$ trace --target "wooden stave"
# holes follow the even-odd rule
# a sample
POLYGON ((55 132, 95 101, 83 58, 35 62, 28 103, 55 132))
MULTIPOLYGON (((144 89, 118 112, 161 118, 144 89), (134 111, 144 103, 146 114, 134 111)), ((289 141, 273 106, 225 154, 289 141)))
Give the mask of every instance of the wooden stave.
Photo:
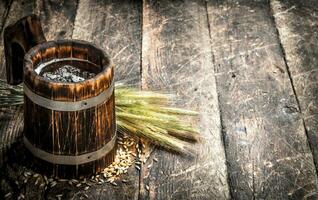
MULTIPOLYGON (((91 98, 106 90, 110 87, 114 74, 112 65, 108 55, 99 48, 87 42, 78 40, 60 40, 44 43, 36 46, 29 51, 25 56, 24 79, 24 84, 28 86, 34 92, 39 95, 57 101, 76 101, 91 98), (33 67, 33 62, 38 64, 49 59, 55 58, 53 55, 76 58, 89 59, 97 64, 99 63, 104 64, 104 69, 92 79, 88 79, 80 83, 62 83, 50 82, 35 73, 33 67), (73 53, 51 51, 55 44, 60 46, 63 50, 78 49, 73 53), (95 52, 97 57, 93 57, 89 54, 82 56, 86 47, 86 52, 95 52), (58 95, 53 95, 55 90, 58 95), (46 48, 50 49, 47 52, 46 48)), ((45 108, 34 103, 25 95, 25 104, 24 108, 25 116, 24 136, 35 146, 50 153, 62 155, 79 155, 98 150, 109 142, 116 132, 115 111, 115 96, 113 91, 111 97, 103 103, 95 107, 84 110, 67 112, 61 111, 53 111, 45 108), (63 126, 67 126, 69 130, 76 130, 69 139, 69 144, 63 145, 68 148, 61 150, 61 146, 53 143, 54 140, 66 140, 64 135, 60 136, 60 129, 63 134, 63 126), (45 131, 53 134, 43 134, 45 131), (51 146, 49 142, 42 142, 45 141, 52 141, 51 146), (85 143, 80 141, 84 139, 85 143), (89 118, 90 122, 86 121, 89 118), (86 142, 92 140, 93 142, 86 142)), ((37 158, 33 159, 41 166, 40 169, 52 175, 62 177, 77 177, 80 175, 90 175, 99 172, 104 168, 113 162, 116 152, 116 145, 110 152, 100 159, 87 163, 79 165, 62 165, 49 163, 37 158)))

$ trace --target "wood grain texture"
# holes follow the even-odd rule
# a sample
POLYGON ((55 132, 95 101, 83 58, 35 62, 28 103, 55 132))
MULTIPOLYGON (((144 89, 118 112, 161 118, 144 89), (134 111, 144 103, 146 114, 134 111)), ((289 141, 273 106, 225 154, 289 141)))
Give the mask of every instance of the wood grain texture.
MULTIPOLYGON (((77 1, 71 1, 74 3, 69 3, 70 1, 58 1, 59 8, 63 8, 62 9, 51 11, 52 5, 55 5, 56 1, 47 0, 43 1, 33 1, 13 0, 4 23, 4 27, 16 22, 19 19, 27 15, 34 13, 50 17, 43 19, 41 17, 41 25, 45 28, 44 32, 45 36, 49 39, 56 39, 54 34, 61 32, 65 32, 65 35, 71 35, 73 31, 74 16, 70 14, 62 16, 63 13, 71 13, 75 15, 77 7, 77 1), (58 15, 50 15, 44 13, 54 13, 58 12, 62 13, 58 15), (66 4, 69 6, 62 6, 66 4)), ((13 107, 11 108, 2 108, 1 113, 3 120, 1 120, 0 129, 0 137, 5 138, 1 142, 4 149, 15 141, 18 136, 21 135, 21 131, 23 127, 22 107, 13 107)), ((0 43, 1 50, 0 48, 0 78, 4 79, 6 75, 4 53, 3 45, 3 41, 1 38, 0 43)), ((3 155, 2 150, 0 150, 0 154, 3 155)))
POLYGON ((208 1, 208 8, 214 64, 217 75, 217 86, 219 93, 219 99, 222 116, 222 122, 232 199, 286 199, 317 198, 317 177, 312 155, 310 150, 297 103, 287 71, 282 50, 270 9, 269 2, 264 0, 256 2, 243 0, 237 1, 227 0, 229 1, 208 1))
MULTIPOLYGON (((10 156, 12 145, 16 142, 18 137, 21 136, 23 128, 23 109, 21 105, 17 107, 0 108, 3 114, 1 119, 0 128, 0 137, 1 145, 0 154, 2 158, 0 161, 1 171, 3 171, 3 174, 1 174, 2 183, 5 183, 10 187, 14 185, 12 183, 15 178, 18 178, 16 170, 5 170, 5 166, 9 166, 6 164, 10 156)), ((35 6, 33 1, 13 0, 9 11, 6 19, 4 23, 4 27, 14 23, 21 18, 32 13, 35 6)), ((2 29, 0 44, 0 78, 5 79, 6 75, 5 60, 4 56, 3 39, 3 31, 2 29)), ((0 198, 3 197, 4 193, 3 187, 0 187, 0 198)), ((36 195, 41 195, 40 190, 36 195)), ((30 186, 31 190, 34 190, 34 187, 30 186)), ((21 151, 22 154, 25 151, 21 151)))
POLYGON ((60 39, 71 39, 74 27, 74 23, 77 12, 78 0, 36 0, 36 6, 33 12, 41 18, 42 24, 43 29, 46 34, 47 41, 53 40, 60 39))
POLYGON ((278 1, 274 0, 270 2, 274 17, 279 33, 282 46, 285 52, 287 64, 299 103, 301 110, 300 110, 308 136, 309 142, 314 155, 316 169, 318 169, 318 12, 317 1, 298 1, 290 0, 278 1))
MULTIPOLYGON (((19 106, 20 107, 1 108, 1 116, 3 119, 0 124, 0 132, 1 144, 2 148, 0 149, 0 153, 2 158, 0 161, 0 167, 6 158, 5 154, 8 147, 14 142, 15 142, 18 136, 21 135, 23 127, 23 117, 22 113, 23 109, 19 106)), ((26 2, 18 0, 14 0, 11 5, 8 14, 4 23, 4 28, 10 24, 14 23, 21 18, 26 15, 31 15, 34 7, 34 2, 30 1, 26 2)), ((0 44, 1 49, 0 50, 0 78, 5 79, 6 75, 5 58, 3 39, 3 31, 2 29, 0 44)))
MULTIPOLYGON (((11 3, 12 5, 12 0, 2 0, 4 1, 0 1, 0 32, 1 34, 4 27, 4 24, 6 20, 8 13, 10 9, 11 3)), ((1 35, 2 37, 2 34, 1 35)))
POLYGON ((161 199, 229 199, 229 192, 224 151, 221 136, 220 119, 213 66, 212 61, 206 10, 206 5, 204 1, 160 1, 144 0, 143 5, 143 25, 142 56, 142 89, 157 90, 163 90, 178 95, 177 106, 196 110, 200 113, 198 119, 185 119, 185 123, 189 123, 199 127, 202 138, 201 142, 194 145, 196 152, 193 158, 181 156, 156 149, 151 158, 158 158, 158 163, 150 159, 142 168, 140 191, 140 198, 161 199))
MULTIPOLYGON (((119 3, 116 1, 106 1, 87 0, 79 2, 75 24, 72 37, 74 39, 80 39, 92 42, 106 51, 112 59, 115 66, 115 80, 125 80, 130 84, 138 86, 140 85, 140 65, 141 43, 141 31, 140 10, 141 6, 140 2, 126 0, 119 3)), ((78 192, 74 197, 74 199, 80 199, 84 193, 89 194, 90 199, 138 199, 139 183, 139 173, 135 168, 131 167, 126 175, 121 178, 129 181, 126 183, 120 183, 115 187, 109 184, 99 185, 91 188, 87 191, 78 192)))
MULTIPOLYGON (((35 6, 35 3, 32 1, 26 1, 26 2, 22 0, 13 0, 8 14, 3 26, 5 27, 16 22, 19 19, 27 15, 29 15, 33 13, 33 10, 35 6)), ((0 52, 0 62, 1 66, 0 73, 0 77, 3 78, 5 77, 5 68, 4 63, 5 63, 3 47, 3 38, 1 38, 1 40, 0 45, 2 50, 0 52)))
POLYGON ((115 80, 124 80, 128 83, 133 84, 138 86, 140 82, 140 64, 141 42, 141 32, 140 9, 141 5, 140 2, 124 0, 119 3, 113 0, 108 0, 106 1, 80 1, 79 8, 78 8, 75 26, 73 34, 73 39, 80 39, 92 42, 101 47, 109 54, 115 64, 115 80))
POLYGON ((42 30, 41 23, 39 17, 35 15, 29 15, 22 18, 15 23, 5 27, 3 35, 4 46, 6 66, 6 74, 7 80, 6 78, 7 83, 12 85, 16 85, 20 84, 23 80, 23 75, 24 57, 27 52, 34 46, 41 43, 46 42, 44 34, 42 30))
MULTIPOLYGON (((0 4, 0 37, 1 35, 0 42, 0 55, 1 57, 4 56, 3 40, 2 41, 3 36, 3 32, 4 24, 7 18, 10 8, 12 1, 13 0, 8 0, 4 1, 1 1, 0 4)), ((10 116, 10 114, 8 114, 12 112, 7 112, 7 109, 3 108, 1 108, 0 111, 0 122, 1 120, 0 127, 0 133, 2 133, 4 131, 5 127, 3 124, 7 121, 10 116)), ((3 152, 5 148, 5 145, 1 142, 0 145, 0 166, 2 165, 3 161, 3 152)), ((6 139, 6 135, 4 134, 0 134, 0 141, 3 141, 6 139)), ((2 68, 0 65, 0 70, 1 72, 2 68)), ((3 77, 4 76, 0 77, 3 78, 3 77)))
MULTIPOLYGON (((95 97, 110 89, 114 78, 113 68, 110 59, 102 50, 87 42, 72 40, 58 40, 44 43, 35 47, 25 55, 24 64, 24 75, 23 82, 31 91, 41 96, 54 101, 61 101, 70 102, 84 100, 95 97), (54 63, 54 65, 62 65, 69 64, 83 70, 88 70, 97 74, 94 78, 77 83, 60 83, 48 81, 37 74, 34 70, 42 63, 56 59, 62 59, 67 58, 82 59, 81 62, 70 61, 69 63, 54 63)), ((36 104, 26 94, 24 100, 25 104, 24 109, 24 136, 28 139, 31 144, 40 149, 56 155, 66 155, 70 156, 79 155, 96 151, 104 147, 115 135, 115 103, 114 91, 111 89, 110 97, 98 105, 91 108, 77 111, 61 111, 48 109, 36 104)), ((99 159, 88 163, 77 165, 67 165, 51 164, 43 171, 47 174, 62 178, 78 178, 81 176, 90 176, 101 171, 113 162, 116 149, 113 150, 99 159)), ((52 67, 52 64, 45 67, 52 67)))
MULTIPOLYGON (((23 111, 22 107, 12 107, 8 108, 1 108, 0 137, 1 142, 0 159, 2 155, 4 160, 6 160, 8 156, 5 154, 10 153, 13 148, 9 148, 9 153, 7 150, 17 139, 21 135, 23 127, 23 111)), ((40 2, 50 2, 52 3, 59 2, 60 8, 59 12, 64 13, 76 13, 76 1, 71 1, 75 7, 67 6, 62 5, 66 3, 70 5, 69 1, 35 1, 13 0, 4 26, 6 26, 15 22, 24 16, 36 13, 36 14, 49 12, 51 13, 49 4, 43 4, 43 6, 38 6, 40 2)), ((41 199, 50 197, 50 193, 34 186, 34 184, 26 184, 17 189, 14 185, 14 180, 19 178, 19 174, 23 169, 24 163, 17 162, 12 165, 5 165, 3 172, 6 172, 1 174, 2 182, 9 185, 17 194, 24 191, 29 199, 41 199)), ((74 19, 71 18, 53 15, 48 15, 50 20, 54 18, 54 20, 42 21, 42 26, 47 27, 45 30, 45 36, 50 39, 55 39, 54 37, 55 33, 64 32, 66 34, 72 35, 74 19), (69 24, 64 26, 60 26, 57 24, 69 24)), ((2 39, 1 38, 0 61, 1 66, 0 69, 0 77, 5 79, 5 63, 2 39)), ((23 157, 16 157, 14 161, 22 161, 24 155, 25 149, 17 148, 18 154, 23 157)), ((0 199, 3 194, 0 188, 0 199)), ((0 165, 2 165, 2 158, 0 161, 0 165)), ((67 188, 67 187, 60 189, 63 190, 67 188)), ((55 197, 54 192, 52 198, 55 197)), ((13 198, 17 198, 17 196, 13 196, 13 198)), ((54 191, 59 192, 61 191, 54 191)))
MULTIPOLYGON (((143 76, 142 87, 146 89, 163 89, 177 94, 182 97, 178 105, 200 111, 199 119, 188 123, 199 124, 205 143, 197 144, 198 153, 192 160, 167 153, 161 150, 156 150, 148 162, 143 166, 140 174, 131 167, 128 175, 122 178, 128 179, 128 183, 116 186, 104 185, 95 185, 87 191, 79 191, 65 184, 45 191, 33 187, 33 181, 14 190, 26 193, 30 199, 54 199, 55 195, 64 192, 66 198, 81 199, 85 193, 92 199, 177 199, 181 198, 206 199, 212 198, 225 199, 286 199, 317 198, 317 176, 305 132, 307 131, 317 164, 316 146, 317 142, 317 69, 317 17, 316 0, 302 1, 283 0, 259 1, 236 0, 220 1, 214 0, 207 3, 208 15, 206 16, 205 3, 200 1, 144 1, 143 12, 143 27, 142 76, 140 73, 141 57, 141 3, 132 1, 80 1, 78 5, 76 1, 39 0, 35 1, 13 0, 5 24, 11 23, 25 15, 33 13, 40 14, 47 39, 66 38, 76 38, 91 41, 102 47, 115 59, 117 80, 129 79, 129 83, 139 85, 143 76), (229 174, 229 187, 227 181, 227 175, 220 133, 221 129, 225 140, 227 163, 229 174), (218 107, 218 96, 221 110, 222 125, 218 107), (207 16, 209 20, 210 37, 207 29, 207 16), (152 158, 157 158, 160 162, 155 162, 152 158), (281 46, 285 52, 285 61, 281 46), (231 186, 231 197, 228 193, 231 186)), ((20 108, 0 108, 0 148, 6 148, 21 132, 23 116, 20 108)), ((2 183, 13 185, 14 180, 19 178, 20 171, 10 167, 0 171, 2 183)), ((0 45, 0 76, 5 77, 2 39, 0 45)), ((0 199, 4 195, 1 186, 0 199)), ((3 8, 0 2, 0 16, 3 8)), ((0 164, 2 154, 0 149, 0 164)))

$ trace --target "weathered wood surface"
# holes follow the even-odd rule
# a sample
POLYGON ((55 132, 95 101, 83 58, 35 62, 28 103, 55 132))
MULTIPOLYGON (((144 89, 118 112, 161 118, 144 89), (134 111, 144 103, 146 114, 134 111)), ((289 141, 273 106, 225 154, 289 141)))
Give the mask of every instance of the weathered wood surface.
POLYGON ((17 85, 23 82, 23 76, 24 56, 30 49, 38 44, 46 42, 46 41, 41 25, 40 18, 35 15, 31 15, 22 18, 15 23, 5 27, 3 35, 5 56, 6 70, 6 79, 7 83, 13 85, 17 85))
POLYGON ((312 155, 308 143, 295 95, 293 91, 277 32, 271 15, 269 3, 267 0, 255 2, 245 0, 237 1, 227 0, 229 1, 208 1, 208 9, 213 56, 213 62, 217 75, 217 84, 222 120, 222 127, 224 138, 230 185, 232 199, 286 199, 317 198, 317 177, 312 155))
MULTIPOLYGON (((45 29, 45 36, 49 39, 53 39, 56 33, 59 33, 59 31, 65 32, 65 36, 66 35, 72 34, 75 12, 76 13, 77 4, 74 0, 71 7, 69 1, 60 1, 58 2, 49 0, 45 1, 37 0, 39 1, 33 1, 13 0, 10 3, 10 8, 6 17, 4 24, 4 26, 14 23, 19 19, 25 16, 30 14, 35 13, 43 15, 50 15, 44 13, 53 13, 49 10, 53 10, 60 13, 59 15, 53 15, 49 20, 46 18, 42 19, 42 25, 45 29), (55 24, 64 24, 64 26, 60 26, 55 24), (52 28, 45 28, 49 26, 52 26, 52 28), (64 9, 55 9, 58 7, 64 9), (62 6, 65 4, 70 6, 62 6), (63 13, 65 17, 61 17, 63 13), (54 24, 51 23, 53 20, 54 24)), ((2 134, 0 136, 2 143, 0 150, 0 165, 5 158, 4 154, 5 150, 10 144, 14 142, 16 138, 20 135, 23 127, 23 122, 22 107, 13 107, 11 108, 1 108, 1 118, 0 131, 2 134)), ((5 61, 4 56, 3 41, 1 36, 0 44, 1 49, 0 52, 0 78, 4 79, 6 75, 5 72, 5 61)), ((4 33, 2 29, 1 35, 4 33)))
MULTIPOLYGON (((142 3, 133 1, 101 1, 89 0, 71 1, 37 0, 31 1, 13 0, 0 2, 0 24, 7 25, 28 14, 34 13, 40 15, 47 39, 68 38, 82 39, 96 43, 110 54, 116 64, 116 80, 128 79, 128 83, 147 89, 163 89, 177 94, 181 99, 177 105, 198 110, 201 114, 198 119, 189 123, 198 124, 202 133, 202 142, 196 146, 197 152, 194 158, 185 158, 156 149, 146 164, 142 166, 141 173, 132 167, 122 179, 127 179, 128 183, 119 183, 117 187, 109 184, 94 185, 87 191, 64 184, 45 190, 34 186, 34 181, 17 187, 13 182, 20 178, 21 166, 28 166, 20 152, 26 151, 20 146, 13 146, 10 150, 16 162, 0 170, 0 177, 7 177, 1 186, 12 187, 12 191, 25 193, 29 199, 56 199, 55 194, 64 193, 63 198, 82 199, 86 193, 90 199, 209 199, 286 199, 317 198, 317 176, 308 142, 310 143, 317 163, 316 143, 317 123, 317 41, 317 8, 315 0, 301 2, 292 0, 250 1, 244 0, 212 1, 158 1, 146 0, 142 3), (159 162, 154 162, 152 158, 156 158, 159 162), (223 148, 222 136, 225 144, 223 148), (307 142, 306 131, 309 137, 307 142)), ((21 133, 23 115, 20 108, 0 109, 0 148, 8 147, 21 133)), ((0 77, 5 78, 3 44, 1 39, 0 46, 0 77)), ((0 150, 0 163, 4 151, 0 150)))
POLYGON ((210 43, 205 1, 162 1, 144 0, 143 5, 143 31, 142 50, 142 88, 150 90, 162 90, 177 94, 180 100, 176 105, 186 108, 196 109, 200 112, 199 118, 194 121, 185 120, 199 127, 202 137, 201 143, 195 145, 196 153, 193 158, 182 157, 157 149, 152 155, 160 161, 152 164, 152 158, 144 166, 140 179, 144 179, 140 187, 141 198, 160 199, 229 199, 229 192, 224 151, 221 136, 221 129, 219 111, 210 43), (148 165, 154 165, 149 170, 148 165))
POLYGON ((12 1, 13 0, 2 0, 4 1, 0 1, 0 33, 2 33, 2 29, 4 28, 4 24, 6 20, 8 13, 9 12, 12 1))
MULTIPOLYGON (((6 1, 1 1, 0 6, 0 37, 1 35, 0 43, 0 48, 1 46, 0 53, 0 59, 3 55, 4 57, 3 44, 3 39, 2 41, 3 35, 3 31, 4 25, 8 15, 12 1, 10 0, 6 1)), ((0 108, 0 121, 1 119, 0 128, 0 133, 4 133, 6 129, 6 126, 2 125, 9 119, 10 116, 7 108, 0 108)), ((0 134, 0 142, 1 140, 0 147, 0 166, 2 165, 3 159, 3 150, 5 145, 4 141, 6 140, 6 134, 0 134)), ((2 74, 1 78, 5 77, 2 74)), ((0 67, 1 70, 4 68, 0 67)), ((2 67, 2 63, 0 63, 1 65, 2 67)))
MULTIPOLYGON (((10 24, 14 23, 19 19, 27 15, 28 15, 32 14, 35 7, 35 3, 32 1, 27 1, 25 2, 21 0, 12 0, 12 2, 5 21, 3 24, 4 27, 8 26, 10 24)), ((1 68, 0 73, 0 77, 3 78, 5 77, 5 67, 3 67, 5 62, 4 56, 3 45, 3 30, 0 31, 2 31, 1 35, 1 39, 0 46, 1 44, 0 58, 1 68)))
MULTIPOLYGON (((22 107, 13 107, 9 108, 1 108, 0 138, 1 142, 0 157, 0 164, 2 164, 2 160, 6 160, 8 156, 3 156, 3 154, 10 154, 13 148, 8 149, 16 140, 21 135, 23 126, 23 120, 22 107)), ((9 188, 19 195, 19 191, 28 194, 27 198, 32 199, 50 198, 50 196, 55 198, 55 194, 51 195, 43 189, 36 187, 33 182, 18 187, 14 185, 14 180, 19 178, 22 170, 21 166, 28 164, 18 162, 11 165, 5 165, 2 171, 7 172, 0 175, 5 178, 4 184, 9 188)), ((48 12, 49 9, 56 8, 57 1, 34 1, 13 0, 5 22, 4 21, 5 26, 13 23, 24 16, 34 13, 38 14, 48 12), (39 4, 46 2, 40 9, 39 4)), ((45 36, 49 39, 57 39, 53 36, 60 31, 64 31, 66 36, 69 32, 71 35, 74 21, 74 18, 63 17, 54 15, 49 19, 55 22, 55 27, 53 28, 47 28, 45 31, 45 36), (56 24, 63 24, 69 24, 62 28, 69 27, 68 29, 61 29, 61 27, 56 24)), ((76 1, 73 1, 73 7, 69 6, 63 7, 64 1, 58 1, 60 8, 59 12, 64 13, 69 13, 75 16, 76 10, 76 1)), ((0 61, 1 65, 0 72, 0 77, 5 79, 5 64, 3 46, 3 41, 1 38, 0 61)), ((25 162, 24 155, 25 149, 18 147, 16 151, 21 151, 16 155, 20 155, 16 159, 17 161, 21 160, 25 162)), ((42 26, 47 27, 51 26, 50 21, 41 19, 42 21, 42 26)), ((72 190, 73 194, 77 191, 76 190, 72 190)), ((63 190, 69 188, 66 186, 63 190)), ((13 196, 12 198, 17 198, 17 196, 13 196)))
POLYGON ((74 27, 74 23, 77 12, 78 2, 80 0, 70 0, 72 1, 64 0, 58 0, 60 1, 52 0, 36 0, 35 8, 33 12, 41 18, 42 24, 43 29, 46 35, 46 38, 48 41, 58 39, 71 39, 74 27))
POLYGON ((126 0, 119 3, 113 0, 108 0, 106 1, 80 1, 77 12, 76 21, 73 34, 73 39, 80 39, 90 41, 103 48, 112 58, 116 66, 115 65, 116 80, 123 80, 127 83, 136 85, 140 85, 140 71, 141 33, 141 4, 137 1, 130 1, 126 0))
MULTIPOLYGON (((72 38, 84 40, 92 42, 101 47, 111 56, 115 65, 115 80, 127 80, 128 83, 138 86, 140 85, 140 71, 141 39, 140 2, 126 0, 119 3, 116 1, 97 1, 93 0, 85 1, 84 0, 79 2, 72 38)), ((128 180, 128 183, 121 183, 120 181, 116 187, 109 184, 101 185, 97 185, 91 188, 87 191, 78 192, 74 197, 74 199, 79 199, 83 194, 87 193, 90 197, 90 199, 138 199, 139 191, 139 172, 132 166, 128 171, 128 173, 121 178, 128 180)))
MULTIPOLYGON (((106 49, 111 45, 114 49, 114 50, 107 52, 111 54, 118 66, 116 69, 118 79, 129 79, 128 83, 139 85, 139 81, 140 51, 140 18, 139 14, 140 4, 132 2, 127 2, 119 6, 114 2, 107 2, 107 4, 103 4, 106 10, 100 9, 101 2, 96 3, 95 6, 91 5, 89 7, 85 6, 91 2, 82 1, 78 5, 78 14, 76 19, 77 25, 69 24, 63 27, 69 27, 69 29, 64 30, 59 26, 56 23, 52 24, 53 29, 49 27, 43 29, 50 32, 44 34, 49 38, 59 37, 59 35, 55 36, 54 32, 62 32, 66 31, 66 35, 70 35, 74 38, 95 42, 97 45, 102 46, 106 49), (110 27, 104 30, 108 32, 102 37, 94 41, 79 35, 83 33, 90 33, 92 38, 95 38, 96 34, 100 31, 101 26, 97 23, 89 29, 82 29, 85 20, 89 20, 90 24, 92 19, 88 19, 84 19, 90 14, 94 15, 93 19, 100 19, 99 23, 106 23, 101 27, 110 27), (123 54, 127 56, 126 58, 118 55, 123 54), (107 10, 112 12, 106 12, 110 15, 105 15, 106 11, 107 10), (59 29, 54 29, 54 27, 59 27, 59 29), (93 32, 88 32, 88 30, 92 30, 93 32), (111 41, 108 37, 113 38, 111 41), (136 44, 134 45, 126 45, 128 44, 136 44), (94 12, 99 10, 101 12, 94 12), (130 9, 133 8, 134 12, 130 9), (117 31, 119 28, 121 31, 117 31)), ((92 199, 102 197, 114 199, 127 199, 138 198, 138 181, 139 179, 138 174, 134 168, 130 168, 129 176, 123 177, 129 182, 125 184, 123 183, 116 187, 110 185, 102 186, 94 186, 88 191, 79 191, 73 188, 60 185, 56 188, 47 192, 31 187, 26 188, 27 191, 35 190, 38 195, 36 195, 32 192, 28 193, 30 198, 35 196, 40 197, 52 198, 57 194, 63 192, 65 197, 73 197, 77 199, 83 198, 83 194, 88 194, 92 199)), ((51 17, 47 17, 43 23, 44 27, 54 21, 51 17)), ((34 13, 39 13, 43 12, 42 7, 37 5, 34 13)), ((70 11, 59 11, 62 13, 77 13, 77 10, 70 11)), ((49 13, 53 13, 48 6, 44 10, 49 13)), ((62 17, 54 20, 60 19, 63 21, 57 21, 63 24, 65 18, 62 17)), ((46 3, 39 5, 52 5, 47 3, 46 3)), ((68 7, 62 7, 66 9, 71 9, 68 7)), ((45 17, 50 15, 45 13, 45 17)), ((71 22, 71 18, 66 21, 71 22)))
MULTIPOLYGON (((60 32, 65 32, 64 35, 67 36, 71 35, 73 30, 74 17, 76 13, 77 3, 76 1, 52 1, 48 0, 44 1, 39 0, 35 1, 12 0, 9 5, 10 5, 9 10, 4 23, 3 22, 4 26, 14 23, 19 19, 25 16, 30 14, 35 13, 42 16, 51 16, 48 18, 41 18, 42 26, 45 28, 44 33, 47 39, 56 39, 59 37, 55 35, 60 32), (65 3, 68 6, 64 6, 65 3), (48 14, 50 13, 54 13, 56 14, 48 14), (51 28, 47 28, 51 26, 51 28)), ((1 108, 1 118, 0 131, 2 134, 0 136, 2 144, 0 151, 0 158, 3 154, 2 151, 4 151, 8 145, 15 141, 15 140, 21 133, 23 125, 22 107, 13 107, 11 108, 1 108)), ((1 49, 0 52, 0 78, 4 79, 6 74, 5 73, 5 61, 4 56, 3 41, 1 37, 0 44, 1 49)), ((4 158, 2 159, 0 159, 0 164, 4 158)), ((1 36, 4 31, 2 29, 1 36)))
MULTIPOLYGON (((69 111, 51 110, 39 105, 31 99, 29 95, 25 95, 24 102, 24 136, 31 144, 40 149, 53 154, 58 155, 77 156, 82 154, 89 153, 102 149, 105 145, 110 144, 115 136, 116 127, 115 114, 115 100, 113 87, 111 86, 114 78, 114 70, 111 64, 110 58, 99 48, 87 42, 64 40, 58 40, 44 43, 29 52, 25 55, 24 72, 23 84, 34 93, 51 100, 69 102, 84 100, 86 102, 104 92, 109 91, 109 96, 103 102, 88 109, 69 111), (38 64, 55 59, 71 58, 81 59, 89 62, 77 61, 55 63, 46 67, 55 67, 51 65, 60 65, 70 64, 97 74, 94 78, 94 81, 88 80, 78 83, 70 83, 66 84, 49 82, 39 78, 39 75, 34 72, 38 64)), ((100 172, 114 161, 114 156, 116 152, 116 148, 112 145, 108 153, 98 159, 82 164, 71 164, 67 165, 43 162, 39 160, 39 164, 43 166, 44 171, 50 176, 56 176, 60 178, 79 178, 80 176, 89 175, 100 172)))
MULTIPOLYGON (((7 149, 16 139, 21 134, 23 126, 23 119, 22 110, 23 110, 21 106, 17 107, 1 108, 1 114, 0 133, 2 133, 0 136, 1 141, 0 150, 0 167, 6 158, 4 155, 7 149)), ((5 21, 3 26, 7 26, 10 24, 14 23, 21 18, 26 15, 32 14, 34 7, 34 2, 26 2, 18 0, 11 1, 12 2, 5 21)), ((0 48, 1 46, 0 55, 0 78, 5 79, 6 75, 5 71, 6 71, 4 54, 3 39, 3 28, 1 33, 0 48)))
POLYGON ((300 112, 304 121, 304 125, 308 135, 308 139, 312 150, 317 170, 318 168, 318 8, 316 0, 301 1, 289 0, 280 1, 272 0, 271 5, 273 11, 273 15, 278 29, 282 45, 285 52, 287 64, 298 100, 300 108, 300 112))

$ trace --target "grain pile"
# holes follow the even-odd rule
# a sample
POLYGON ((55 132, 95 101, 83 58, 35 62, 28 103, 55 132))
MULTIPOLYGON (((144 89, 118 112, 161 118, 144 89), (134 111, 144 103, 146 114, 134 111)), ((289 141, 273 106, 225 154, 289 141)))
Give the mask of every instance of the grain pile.
MULTIPOLYGON (((63 188, 67 185, 72 188, 76 188, 77 190, 81 190, 86 191, 93 187, 97 185, 108 184, 115 186, 121 182, 125 184, 129 181, 122 178, 122 175, 127 173, 129 168, 133 165, 135 165, 136 170, 140 170, 140 164, 145 163, 149 155, 143 155, 141 149, 142 146, 146 148, 146 146, 139 144, 136 140, 129 136, 125 135, 118 136, 118 147, 114 162, 100 173, 88 178, 82 177, 78 179, 61 179, 54 177, 48 177, 44 175, 36 173, 24 167, 22 167, 20 174, 15 181, 15 185, 19 188, 29 187, 32 188, 36 187, 41 191, 51 190, 57 187, 59 188, 63 188)), ((25 194, 20 192, 18 195, 15 191, 5 189, 5 199, 16 199, 21 200, 26 198, 25 194)), ((58 192, 54 195, 56 199, 63 199, 65 194, 58 192)))
POLYGON ((129 167, 133 164, 134 160, 134 158, 132 157, 134 149, 135 144, 136 144, 134 140, 133 139, 126 136, 124 137, 118 137, 118 144, 119 144, 115 159, 113 163, 101 172, 106 180, 106 182, 110 182, 111 184, 116 185, 115 180, 118 179, 121 174, 123 174, 127 173, 129 167))

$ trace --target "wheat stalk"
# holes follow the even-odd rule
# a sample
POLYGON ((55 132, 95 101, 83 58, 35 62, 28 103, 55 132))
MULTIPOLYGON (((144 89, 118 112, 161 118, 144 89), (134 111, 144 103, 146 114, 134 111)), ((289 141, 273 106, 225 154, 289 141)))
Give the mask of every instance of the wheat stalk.
MULTIPOLYGON (((143 91, 121 84, 116 84, 116 91, 115 89, 116 101, 115 106, 117 119, 116 117, 117 128, 119 132, 128 134, 146 139, 152 143, 167 149, 187 154, 191 154, 192 150, 189 146, 189 142, 194 142, 198 140, 199 136, 198 131, 189 125, 187 125, 182 121, 180 117, 185 116, 194 116, 198 113, 189 110, 172 107, 168 107, 172 100, 173 95, 149 91, 143 91)), ((8 85, 5 81, 0 79, 0 106, 11 106, 23 104, 23 86, 14 86, 8 85)))

